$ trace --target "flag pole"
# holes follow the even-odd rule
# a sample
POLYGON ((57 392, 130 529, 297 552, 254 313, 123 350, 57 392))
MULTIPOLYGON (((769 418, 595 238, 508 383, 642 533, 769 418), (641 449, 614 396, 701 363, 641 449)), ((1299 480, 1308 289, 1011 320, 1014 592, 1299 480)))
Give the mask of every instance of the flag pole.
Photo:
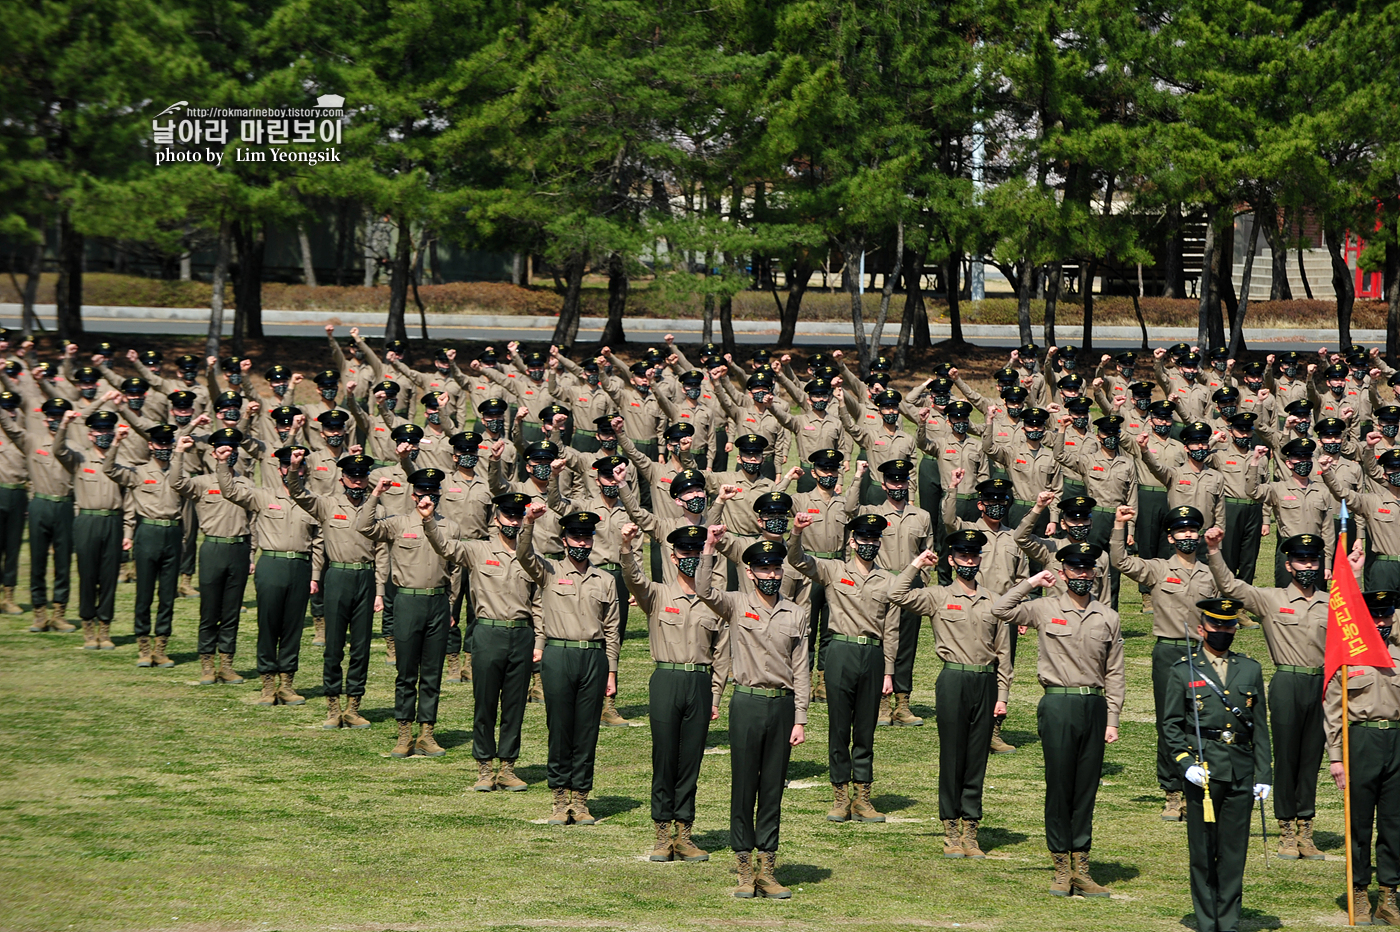
MULTIPOLYGON (((1351 803, 1349 772, 1349 727, 1347 687, 1348 677, 1348 666, 1344 663, 1340 668, 1342 747, 1344 814, 1344 838, 1347 888, 1346 897, 1349 926, 1356 926, 1356 916, 1354 911, 1351 803)), ((1339 512, 1341 528, 1337 546, 1344 553, 1347 546, 1347 530, 1348 511, 1344 498, 1339 512)))

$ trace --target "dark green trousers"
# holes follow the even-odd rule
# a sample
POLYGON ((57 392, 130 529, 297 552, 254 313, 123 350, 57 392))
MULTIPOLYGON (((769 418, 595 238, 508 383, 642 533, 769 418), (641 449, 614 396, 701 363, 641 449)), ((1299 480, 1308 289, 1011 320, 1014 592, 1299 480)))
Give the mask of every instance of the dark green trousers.
POLYGON ((179 566, 179 574, 193 576, 196 571, 197 562, 199 522, 197 512, 193 505, 187 502, 184 507, 182 519, 184 530, 179 566))
POLYGON ((1349 729, 1349 778, 1351 789, 1351 834, 1354 884, 1369 884, 1372 874, 1371 846, 1374 820, 1376 878, 1381 885, 1400 886, 1400 730, 1381 730, 1351 725, 1349 729))
POLYGON ((1384 590, 1393 591, 1400 587, 1400 563, 1392 559, 1381 559, 1381 555, 1372 553, 1372 558, 1365 568, 1365 589, 1371 591, 1379 591, 1384 590))
POLYGON ((881 505, 888 499, 881 484, 879 474, 872 475, 873 470, 869 470, 859 479, 860 487, 860 505, 881 505))
POLYGON ((372 635, 373 605, 375 594, 374 568, 352 570, 326 565, 321 583, 325 598, 326 638, 323 659, 323 684, 326 695, 364 696, 366 688, 372 635), (348 638, 349 660, 342 687, 342 666, 348 638))
POLYGON ((257 669, 259 674, 297 673, 299 666, 299 654, 310 592, 311 566, 310 559, 293 559, 263 555, 258 561, 254 578, 258 624, 257 649, 257 669))
POLYGON ((309 604, 312 617, 325 618, 325 593, 323 588, 318 588, 317 592, 310 594, 309 604))
POLYGON ((173 609, 178 590, 182 540, 182 530, 179 525, 161 526, 140 522, 133 537, 132 558, 135 565, 136 589, 134 612, 134 632, 137 637, 151 636, 170 636, 173 632, 173 609), (154 627, 152 631, 151 606, 158 588, 159 600, 154 627))
POLYGON ((79 617, 83 620, 110 624, 114 617, 115 598, 121 562, 123 531, 123 515, 118 513, 111 515, 77 515, 74 521, 74 547, 79 577, 79 617))
POLYGON ((944 666, 935 682, 936 716, 939 739, 939 808, 941 820, 957 819, 980 820, 982 816, 982 802, 997 693, 997 673, 955 670, 944 666))
POLYGON ((199 557, 200 593, 200 618, 197 650, 201 654, 223 653, 231 655, 235 653, 243 597, 248 579, 251 554, 249 541, 245 539, 237 543, 222 543, 206 539, 201 545, 199 557))
POLYGON ((652 758, 651 817, 654 822, 673 821, 694 822, 696 790, 707 738, 713 699, 709 672, 657 669, 652 673, 649 685, 649 718, 653 739, 652 758))
POLYGON ((396 653, 395 720, 436 724, 450 614, 449 598, 445 592, 434 595, 420 595, 397 591, 394 631, 396 653))
POLYGON ((583 649, 546 644, 544 649, 540 672, 545 697, 548 738, 547 782, 551 789, 561 788, 584 792, 592 790, 598 736, 607 683, 608 659, 600 641, 598 649, 583 649))
MULTIPOLYGON (((1134 537, 1138 555, 1144 559, 1152 559, 1158 557, 1157 549, 1162 533, 1163 522, 1167 506, 1167 497, 1164 489, 1139 486, 1139 509, 1136 517, 1134 537)), ((1150 592, 1150 587, 1139 584, 1138 588, 1141 593, 1150 592)))
POLYGON ((390 579, 384 585, 383 605, 381 615, 381 632, 383 637, 388 638, 394 637, 395 597, 397 592, 397 588, 390 579))
POLYGON ((731 848, 736 852, 762 851, 776 852, 779 844, 781 807, 791 749, 790 740, 795 718, 794 698, 790 696, 769 698, 736 691, 730 703, 729 726, 731 753, 731 793, 730 816, 731 848))
MULTIPOLYGON (((1092 514, 1089 542, 1100 546, 1106 553, 1109 549, 1111 534, 1115 521, 1114 511, 1100 510, 1098 506, 1092 514)), ((1121 571, 1116 568, 1110 568, 1110 596, 1111 606, 1116 612, 1118 608, 1121 583, 1121 571)))
POLYGON ((828 649, 831 642, 829 626, 830 605, 826 596, 825 584, 819 579, 810 579, 809 614, 810 628, 809 637, 809 669, 825 671, 826 667, 828 649))
POLYGON ((460 574, 461 584, 451 601, 451 617, 455 622, 449 627, 446 651, 448 655, 472 651, 472 634, 474 629, 475 615, 474 606, 470 593, 470 573, 464 569, 460 574))
POLYGON ((0 585, 11 588, 17 584, 20 555, 29 502, 26 489, 0 489, 0 585))
POLYGON ((1276 818, 1281 820, 1310 819, 1315 816, 1318 775, 1325 747, 1323 719, 1323 678, 1321 674, 1311 675, 1279 671, 1273 676, 1268 688, 1268 712, 1270 720, 1274 773, 1273 805, 1276 818))
POLYGON ((1252 584, 1255 576, 1261 536, 1263 509, 1260 503, 1246 504, 1228 501, 1225 503, 1226 519, 1225 536, 1221 545, 1222 558, 1237 578, 1243 582, 1252 584))
MULTIPOLYGON (((913 670, 916 659, 919 634, 923 617, 916 611, 900 608, 899 642, 897 647, 893 678, 893 688, 896 693, 912 693, 912 682, 913 670)), ((916 575, 913 588, 924 588, 920 578, 916 575)))
POLYGON ((798 478, 796 487, 798 492, 809 492, 816 489, 817 485, 813 467, 809 462, 799 461, 799 464, 803 471, 803 475, 798 478))
MULTIPOLYGON (((658 445, 656 439, 642 440, 635 438, 631 438, 635 448, 654 464, 657 460, 658 452, 658 445)), ((652 492, 652 484, 648 482, 639 482, 638 487, 639 499, 643 508, 649 511, 653 509, 652 492)))
POLYGON ((1086 495, 1086 487, 1081 480, 1065 478, 1063 482, 1062 498, 1072 498, 1086 495))
POLYGON ((1210 788, 1216 822, 1206 823, 1203 817, 1204 789, 1188 782, 1185 786, 1186 816, 1189 847, 1191 895, 1199 932, 1233 932, 1238 928, 1242 898, 1242 881, 1249 843, 1254 800, 1251 783, 1235 784, 1211 779, 1210 788))
POLYGON ((525 701, 530 691, 530 671, 534 664, 532 654, 535 644, 534 628, 502 628, 491 625, 477 624, 472 634, 472 695, 475 700, 475 711, 472 717, 472 757, 478 760, 490 760, 495 757, 512 761, 520 756, 520 728, 525 719, 525 701), (496 736, 496 723, 500 722, 500 740, 496 736))
MULTIPOLYGON (((726 429, 717 428, 715 432, 715 447, 712 452, 710 464, 710 472, 723 472, 728 470, 729 454, 725 449, 729 442, 726 429)), ((703 463, 697 464, 703 467, 703 463)))
POLYGON ((602 449, 597 437, 596 429, 575 429, 572 439, 572 446, 583 453, 597 453, 602 449))
POLYGON ((63 604, 69 602, 71 562, 73 542, 74 507, 71 499, 56 502, 35 497, 29 507, 29 526, 31 569, 30 576, 31 600, 34 607, 45 606, 49 600, 47 592, 47 575, 49 552, 52 548, 54 565, 53 602, 63 604))
MULTIPOLYGON (((941 475, 937 458, 926 454, 919 457, 917 480, 918 505, 936 516, 941 515, 941 500, 942 496, 941 475)), ((941 518, 935 521, 936 527, 941 527, 941 518)))
POLYGON ((1164 707, 1172 669, 1186 655, 1186 648, 1159 639, 1154 645, 1152 653, 1152 684, 1156 722, 1156 774, 1159 785, 1164 792, 1179 792, 1183 790, 1182 772, 1175 762, 1165 739, 1162 724, 1164 707))
POLYGON ((1104 759, 1107 712, 1106 700, 1102 696, 1070 694, 1044 694, 1038 706, 1038 731, 1042 744, 1046 776, 1045 823, 1048 848, 1052 852, 1089 852, 1092 844, 1093 812, 1104 759))
POLYGON ((826 667, 827 700, 829 724, 829 762, 830 782, 834 784, 873 782, 873 744, 882 696, 884 661, 883 646, 878 644, 860 644, 834 640, 830 644, 826 667))

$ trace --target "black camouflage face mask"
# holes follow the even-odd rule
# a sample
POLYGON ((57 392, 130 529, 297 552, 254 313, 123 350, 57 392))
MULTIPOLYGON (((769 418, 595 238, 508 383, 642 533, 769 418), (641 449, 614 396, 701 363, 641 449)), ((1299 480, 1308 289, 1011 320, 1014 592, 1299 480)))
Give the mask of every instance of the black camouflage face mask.
POLYGON ((687 398, 691 400, 698 400, 701 394, 701 389, 698 387, 688 387, 684 389, 684 393, 687 398))
POLYGON ((1004 519, 1010 511, 1010 505, 1006 503, 994 502, 983 502, 984 514, 990 519, 999 521, 1004 519))
POLYGON ((1287 366, 1282 369, 1283 373, 1287 378, 1292 379, 1296 378, 1299 370, 1297 366, 1287 366))
POLYGON ((762 462, 750 462, 741 460, 739 463, 740 468, 747 474, 751 476, 757 476, 762 468, 762 462))
POLYGON ((407 452, 407 456, 410 462, 416 462, 419 456, 420 452, 419 448, 413 447, 407 452))
POLYGON ((1103 448, 1109 450, 1115 450, 1119 448, 1120 442, 1120 436, 1116 434, 1106 435, 1100 437, 1100 443, 1103 448))
POLYGON ((1219 411, 1223 418, 1228 418, 1232 417, 1238 412, 1238 405, 1223 405, 1219 405, 1219 411))
POLYGON ((270 387, 273 392, 279 399, 284 397, 289 387, 289 383, 283 382, 270 383, 270 387))
POLYGON ((789 520, 786 516, 776 517, 765 518, 763 522, 764 530, 770 533, 782 535, 787 532, 789 520))
POLYGON ((125 399, 126 405, 134 411, 140 412, 144 407, 146 400, 144 396, 130 396, 125 399))
POLYGON ((687 499, 682 502, 686 511, 692 514, 703 514, 706 509, 707 501, 707 497, 703 495, 687 499))
POLYGON ((219 419, 230 424, 235 424, 240 420, 241 416, 240 408, 225 408, 218 412, 219 419))
POLYGON ((426 420, 430 423, 436 425, 441 423, 442 417, 439 411, 433 410, 435 411, 429 411, 426 415, 426 420))
POLYGON ((503 434, 504 429, 504 419, 498 418, 490 418, 482 420, 488 432, 497 435, 503 434))
POLYGON ((606 498, 617 498, 620 494, 620 487, 615 484, 609 484, 599 483, 599 490, 601 495, 606 498))
POLYGON ((240 385, 242 381, 242 377, 241 373, 232 373, 227 376, 229 384, 235 386, 240 385))
POLYGON ((755 579, 755 587, 761 593, 768 596, 776 596, 780 591, 782 583, 782 577, 774 579, 755 579))
POLYGON ((84 387, 79 389, 80 396, 86 400, 91 400, 95 398, 97 393, 96 387, 84 387))
POLYGON ((368 488, 355 488, 343 486, 347 499, 357 506, 363 503, 367 496, 368 492, 368 488))
POLYGON ((1134 396, 1133 401, 1134 407, 1141 411, 1146 411, 1150 406, 1151 401, 1150 397, 1140 396, 1134 396))
POLYGON ((61 418, 46 418, 47 429, 52 433, 56 434, 62 423, 61 418))
POLYGON ((680 574, 690 578, 695 577, 701 557, 697 556, 681 556, 677 554, 677 569, 680 574))
POLYGON ((1232 442, 1240 451, 1248 451, 1253 445, 1253 437, 1249 436, 1241 437, 1232 435, 1232 442))
POLYGON ((1072 426, 1080 430, 1086 430, 1089 423, 1089 419, 1087 415, 1085 416, 1077 416, 1072 418, 1071 421, 1072 426))
POLYGON ((460 454, 455 457, 457 466, 467 468, 475 468, 479 461, 479 454, 460 454))
POLYGON ((321 388, 320 392, 321 398, 328 402, 333 402, 337 395, 337 389, 333 388, 321 388))
POLYGON ((862 559, 868 561, 874 561, 881 547, 881 542, 869 543, 856 542, 855 548, 857 555, 862 559))
POLYGON ((1291 574, 1296 583, 1302 588, 1306 589, 1315 587, 1321 577, 1321 569, 1306 569, 1304 570, 1292 570, 1291 574))
POLYGON ((608 440, 604 440, 600 438, 599 443, 600 447, 605 450, 612 451, 618 447, 619 440, 615 438, 608 440))
POLYGON ((1046 431, 1042 429, 1026 429, 1024 432, 1027 440, 1032 441, 1038 441, 1043 440, 1046 431))
POLYGON ((1064 527, 1065 532, 1070 539, 1077 542, 1083 542, 1087 540, 1092 529, 1092 525, 1066 525, 1064 527))
POLYGON ((815 480, 816 484, 821 488, 829 491, 835 489, 840 477, 837 475, 826 476, 820 475, 816 475, 815 480))
POLYGON ((591 546, 566 546, 566 552, 570 559, 579 562, 587 562, 593 548, 591 546))
POLYGON ((1189 457, 1194 461, 1199 462, 1203 462, 1208 459, 1212 451, 1208 448, 1203 449, 1188 449, 1187 452, 1189 457))
POLYGON ((1227 362, 1223 360, 1212 361, 1212 368, 1221 373, 1225 372, 1227 367, 1227 362))
POLYGON ((945 407, 951 402, 951 395, 944 393, 931 394, 932 404, 940 408, 945 407))
POLYGON ((1343 444, 1339 441, 1323 441, 1321 445, 1324 452, 1333 455, 1341 455, 1343 444))
POLYGON ((542 481, 550 478, 552 474, 552 465, 548 462, 531 462, 529 465, 530 472, 533 477, 542 481))
POLYGON ((173 455, 173 450, 169 448, 157 448, 150 451, 152 458, 161 461, 169 461, 173 455))
POLYGON ((1171 542, 1176 550, 1183 554, 1191 554, 1197 551, 1199 544, 1199 539, 1193 538, 1173 538, 1171 542))
POLYGON ((1379 427, 1379 431, 1383 437, 1395 439, 1400 432, 1400 423, 1381 423, 1379 427))
POLYGON ((104 433, 98 433, 93 436, 93 444, 100 449, 106 449, 110 448, 115 438, 114 433, 102 432, 104 433))
POLYGON ((1386 472, 1386 481, 1393 486, 1400 486, 1400 471, 1394 472, 1386 472))
POLYGON ((1313 467, 1313 461, 1309 459, 1290 463, 1289 466, 1292 472, 1297 476, 1302 477, 1306 477, 1311 474, 1313 467))
POLYGON ((1024 406, 1020 405, 1008 405, 1006 412, 1009 417, 1013 419, 1017 419, 1021 416, 1024 406))
POLYGON ((961 435, 966 435, 970 428, 970 421, 964 420, 950 420, 949 425, 954 432, 961 435))
POLYGON ((232 469, 236 467, 239 457, 239 453, 237 449, 233 449, 226 462, 229 468, 232 469))
POLYGON ((328 446, 334 448, 338 448, 344 444, 345 437, 344 434, 323 434, 323 439, 328 446))
POLYGON ((1072 578, 1066 580, 1066 586, 1070 592, 1082 596, 1090 594, 1093 589, 1094 583, 1093 579, 1072 578))
POLYGON ((498 528, 502 536, 507 539, 514 539, 518 537, 521 529, 520 525, 497 524, 498 528))
POLYGON ((812 397, 810 400, 813 410, 818 411, 827 411, 830 402, 830 398, 820 397, 812 397))
POLYGON ((980 564, 968 565, 964 565, 954 562, 953 566, 958 577, 966 581, 970 581, 976 578, 980 570, 980 564))
POLYGON ((882 412, 881 417, 884 424, 892 426, 898 424, 900 420, 900 414, 897 412, 882 412))
POLYGON ((885 488, 885 492, 890 501, 897 502, 907 501, 909 496, 909 492, 908 488, 885 488))
POLYGON ((1152 423, 1152 430, 1157 436, 1162 437, 1169 436, 1172 428, 1171 424, 1161 425, 1163 424, 1152 423))

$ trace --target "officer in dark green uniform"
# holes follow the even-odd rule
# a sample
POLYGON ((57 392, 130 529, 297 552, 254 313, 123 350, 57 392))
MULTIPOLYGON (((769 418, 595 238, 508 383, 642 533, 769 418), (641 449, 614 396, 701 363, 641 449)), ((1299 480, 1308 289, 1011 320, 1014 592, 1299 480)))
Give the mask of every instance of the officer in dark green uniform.
POLYGON ((1242 879, 1248 848, 1254 801, 1266 799, 1273 783, 1265 691, 1259 662, 1229 650, 1243 603, 1233 599, 1207 599, 1196 603, 1202 614, 1196 632, 1204 641, 1173 667, 1163 710, 1163 733, 1171 756, 1182 769, 1186 784, 1191 893, 1199 932, 1229 932, 1238 928, 1242 897, 1242 879), (1215 821, 1207 821, 1205 799, 1208 792, 1215 821))

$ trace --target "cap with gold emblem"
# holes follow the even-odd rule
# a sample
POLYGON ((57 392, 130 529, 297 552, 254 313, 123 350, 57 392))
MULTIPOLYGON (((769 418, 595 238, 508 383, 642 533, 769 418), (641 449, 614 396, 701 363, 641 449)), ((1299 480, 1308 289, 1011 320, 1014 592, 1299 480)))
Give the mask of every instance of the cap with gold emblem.
POLYGON ((1056 557, 1062 564, 1079 567, 1095 567, 1103 551, 1099 545, 1090 543, 1071 543, 1056 552, 1056 557))
POLYGON ((763 515, 790 515, 793 505, 792 497, 786 493, 774 491, 759 496, 754 500, 753 509, 756 514, 763 515))
POLYGON ((987 479, 977 484, 975 488, 980 499, 986 501, 1011 501, 1014 497, 1014 489, 1009 480, 1001 479, 987 479))
POLYGON ((706 483, 705 474, 699 470, 693 469, 685 469, 675 475, 670 484, 670 494, 674 499, 693 489, 706 489, 706 483))
POLYGON ((1062 515, 1076 519, 1083 519, 1090 518, 1097 503, 1094 498, 1087 496, 1074 496, 1060 500, 1059 507, 1062 515))
POLYGON ((560 527, 565 534, 580 537, 593 537, 597 527, 601 520, 597 514, 585 511, 580 511, 569 514, 560 519, 560 527))
POLYGON ((752 454, 764 453, 768 445, 768 440, 762 436, 750 433, 738 436, 733 442, 736 449, 743 453, 752 454))
POLYGON ((1184 505, 1169 509, 1164 519, 1164 524, 1167 531, 1175 530, 1181 528, 1190 528, 1199 529, 1206 523, 1202 512, 1191 506, 1184 505))
POLYGON ((376 465, 373 457, 363 454, 346 455, 337 461, 337 465, 345 475, 355 478, 365 478, 376 465))
POLYGON ((1319 535, 1306 533, 1293 536, 1285 540, 1279 545, 1279 549, 1288 556, 1305 557, 1321 557, 1325 552, 1325 539, 1319 535))
POLYGON ((742 553, 742 559, 745 564, 750 567, 781 565, 787 555, 787 547, 781 542, 763 540, 750 546, 742 553))
POLYGON ((432 492, 438 491, 447 474, 439 468, 428 467, 415 471, 407 477, 410 484, 416 490, 420 489, 432 492))
POLYGON ((966 553, 980 553, 988 542, 988 538, 983 532, 972 529, 968 529, 951 533, 947 537, 947 544, 950 550, 966 553))
POLYGON ((1361 593, 1374 621, 1384 618, 1389 619, 1394 615, 1397 604, 1400 604, 1400 592, 1392 591, 1369 591, 1361 593))
POLYGON ((244 436, 237 428, 222 428, 211 432, 209 439, 210 448, 217 448, 221 446, 238 446, 243 442, 244 436))
POLYGON ((1238 600, 1227 598, 1216 598, 1197 601, 1196 606, 1213 627, 1232 627, 1238 624, 1238 616, 1244 608, 1244 603, 1238 600))
POLYGON ((492 501, 494 506, 499 509, 502 513, 516 517, 523 517, 527 506, 532 500, 530 496, 522 493, 505 493, 494 497, 492 501))
POLYGON ((849 520, 846 527, 848 533, 858 536, 880 538, 888 525, 888 521, 882 516, 875 514, 866 514, 857 516, 849 520))
POLYGON ((883 475, 885 480, 895 482, 908 480, 915 467, 912 461, 900 458, 885 461, 878 469, 883 475))
POLYGON ((666 538, 667 543, 671 544, 678 550, 695 551, 702 550, 707 538, 707 530, 704 526, 696 525, 684 525, 673 530, 666 538))

